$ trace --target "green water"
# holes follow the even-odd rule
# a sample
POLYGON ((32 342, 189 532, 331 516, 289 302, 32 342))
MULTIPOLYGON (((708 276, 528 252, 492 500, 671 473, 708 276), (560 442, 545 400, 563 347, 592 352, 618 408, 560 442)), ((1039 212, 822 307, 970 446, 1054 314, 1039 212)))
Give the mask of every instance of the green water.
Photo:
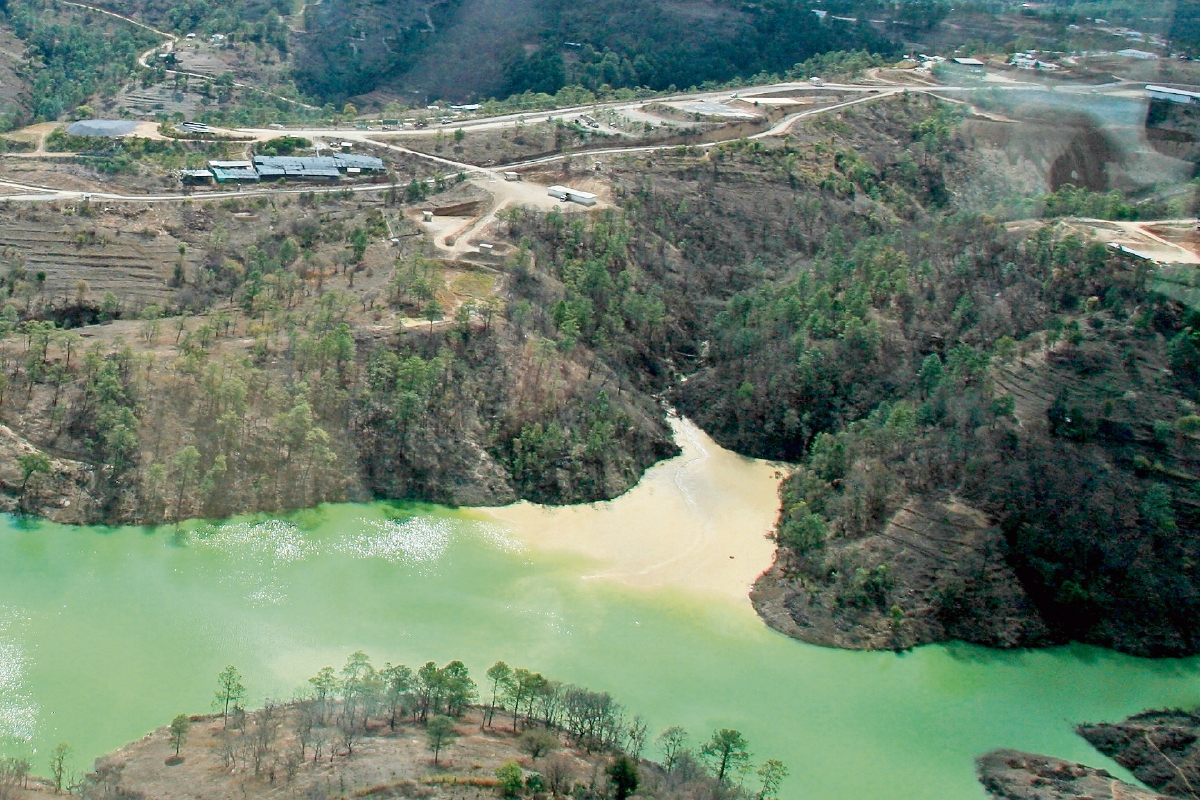
POLYGON ((927 647, 904 655, 826 650, 797 643, 766 630, 747 605, 668 591, 632 590, 613 583, 579 580, 587 566, 576 559, 525 552, 499 528, 464 513, 373 505, 328 507, 264 523, 236 522, 187 530, 87 529, 0 520, 0 732, 3 750, 28 754, 43 772, 48 750, 62 740, 74 745, 79 769, 94 757, 165 723, 177 713, 208 711, 216 673, 229 662, 243 671, 254 702, 267 696, 286 697, 317 669, 361 648, 381 662, 463 659, 477 673, 497 659, 614 693, 630 710, 645 714, 654 733, 677 723, 696 733, 727 725, 745 732, 757 759, 780 758, 791 767, 786 798, 982 798, 971 759, 988 748, 1017 747, 1119 770, 1071 732, 1079 721, 1118 718, 1146 707, 1200 702, 1200 661, 1144 661, 1084 647, 1004 654, 967 646, 927 647))

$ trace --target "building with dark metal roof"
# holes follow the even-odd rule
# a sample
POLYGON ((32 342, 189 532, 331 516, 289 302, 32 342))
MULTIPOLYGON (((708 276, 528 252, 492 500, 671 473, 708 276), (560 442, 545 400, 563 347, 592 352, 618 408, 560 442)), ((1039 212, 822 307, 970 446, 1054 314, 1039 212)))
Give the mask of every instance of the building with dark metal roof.
MULTIPOLYGON (((252 161, 209 161, 209 171, 216 182, 274 180, 337 180, 345 171, 355 175, 365 172, 385 172, 386 166, 381 158, 370 156, 336 153, 330 156, 301 157, 293 156, 255 156, 252 161)), ((200 176, 189 176, 194 180, 200 176)))
POLYGON ((263 179, 281 178, 302 179, 337 179, 341 174, 332 158, 323 157, 255 156, 254 167, 263 179))
POLYGON ((336 153, 330 156, 338 168, 343 170, 355 168, 365 171, 381 172, 386 171, 386 165, 380 157, 354 154, 336 153))
POLYGON ((209 161, 208 165, 215 180, 219 183, 234 181, 244 181, 253 182, 259 180, 259 175, 250 161, 209 161))

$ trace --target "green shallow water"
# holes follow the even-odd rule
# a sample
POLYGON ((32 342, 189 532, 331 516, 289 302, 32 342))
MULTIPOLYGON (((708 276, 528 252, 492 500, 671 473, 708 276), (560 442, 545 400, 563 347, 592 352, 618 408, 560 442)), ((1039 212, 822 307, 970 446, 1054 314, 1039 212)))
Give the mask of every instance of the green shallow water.
POLYGON ((749 736, 756 759, 781 758, 792 768, 784 793, 787 798, 982 798, 971 759, 989 748, 1014 747, 1076 760, 1125 774, 1071 732, 1073 723, 1116 718, 1153 706, 1200 703, 1200 661, 1143 661, 1083 646, 1007 654, 964 645, 926 647, 907 654, 845 652, 806 646, 766 630, 747 605, 670 590, 633 590, 611 582, 579 580, 588 565, 575 558, 524 551, 497 526, 466 512, 376 504, 326 507, 276 520, 189 525, 184 531, 82 528, 0 519, 0 750, 29 755, 43 772, 48 750, 62 740, 74 745, 79 769, 96 756, 169 721, 176 713, 208 711, 216 673, 230 662, 243 671, 254 703, 267 696, 286 697, 324 664, 338 665, 360 647, 376 659, 413 664, 462 658, 478 674, 497 658, 610 692, 658 730, 677 723, 698 734, 719 726, 737 727, 749 736))

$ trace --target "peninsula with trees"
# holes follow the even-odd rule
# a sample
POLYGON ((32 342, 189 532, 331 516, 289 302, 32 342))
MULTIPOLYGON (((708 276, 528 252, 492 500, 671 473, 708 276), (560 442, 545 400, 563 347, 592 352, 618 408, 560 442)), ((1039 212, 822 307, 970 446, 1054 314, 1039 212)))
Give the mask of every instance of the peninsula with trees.
POLYGON ((235 666, 228 666, 217 678, 212 715, 178 715, 169 725, 96 760, 93 768, 77 770, 66 742, 54 750, 47 763, 48 778, 34 777, 32 763, 23 759, 0 760, 0 799, 22 800, 66 793, 92 800, 123 798, 233 798, 274 795, 310 798, 557 798, 625 800, 629 797, 676 799, 722 797, 732 800, 776 800, 789 770, 776 759, 756 764, 741 733, 721 728, 702 741, 693 741, 681 727, 668 728, 651 741, 649 728, 640 716, 632 716, 608 694, 557 681, 497 661, 478 685, 462 662, 428 663, 416 669, 390 663, 376 669, 365 653, 355 652, 340 670, 325 666, 290 701, 269 700, 256 710, 242 707, 249 692, 235 666), (661 753, 661 762, 648 759, 651 747, 661 753))

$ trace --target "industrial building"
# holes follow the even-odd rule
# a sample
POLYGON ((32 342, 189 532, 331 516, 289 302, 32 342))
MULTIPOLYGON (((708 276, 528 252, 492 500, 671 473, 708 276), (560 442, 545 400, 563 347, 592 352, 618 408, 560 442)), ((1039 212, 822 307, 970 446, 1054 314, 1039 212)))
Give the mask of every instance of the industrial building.
POLYGON ((252 161, 209 161, 207 170, 184 170, 179 174, 182 179, 192 182, 203 181, 210 178, 218 183, 235 182, 254 182, 266 180, 336 181, 343 174, 355 175, 386 172, 386 166, 381 158, 363 155, 336 153, 329 156, 305 157, 277 156, 255 156, 252 161))
POLYGON ((314 157, 256 156, 253 160, 253 166, 260 180, 290 179, 295 180, 338 180, 341 174, 333 159, 329 157, 314 157))
POLYGON ((1200 105, 1200 92, 1196 92, 1155 85, 1147 85, 1145 89, 1149 98, 1155 100, 1161 100, 1188 105, 1200 105))
POLYGON ((208 167, 217 183, 232 182, 258 181, 259 177, 251 161, 208 161, 208 167))
POLYGON ((563 201, 574 202, 587 206, 592 206, 596 204, 597 200, 596 194, 558 185, 553 185, 547 188, 549 195, 563 201))

